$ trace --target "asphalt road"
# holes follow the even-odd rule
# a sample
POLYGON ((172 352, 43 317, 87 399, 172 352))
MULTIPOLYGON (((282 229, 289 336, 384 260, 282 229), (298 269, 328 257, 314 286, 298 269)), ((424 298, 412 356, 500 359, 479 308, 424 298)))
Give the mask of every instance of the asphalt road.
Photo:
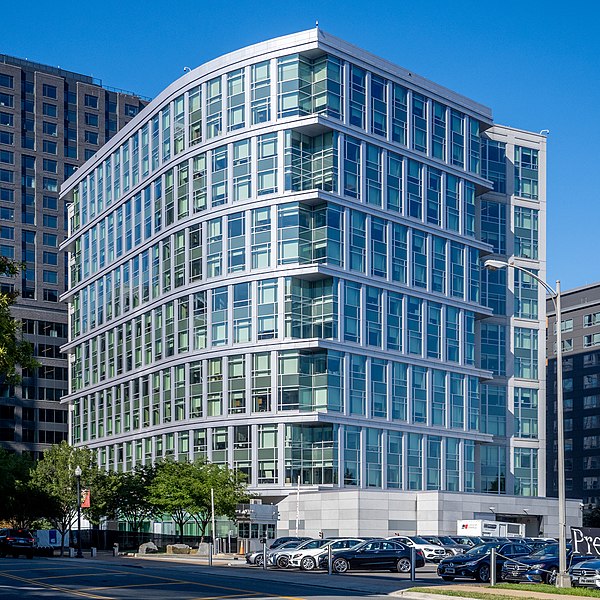
MULTIPOLYGON (((0 560, 0 599, 5 600, 64 599, 83 598, 99 600, 149 600, 171 598, 182 600, 263 600, 289 600, 381 597, 399 589, 415 586, 405 575, 387 573, 373 574, 360 573, 330 576, 325 573, 310 573, 278 570, 266 571, 241 565, 209 567, 195 563, 182 563, 170 561, 129 559, 107 560, 98 559, 36 558, 32 560, 6 558, 0 560)), ((418 571, 419 584, 439 584, 440 580, 432 570, 436 567, 429 566, 418 571)))

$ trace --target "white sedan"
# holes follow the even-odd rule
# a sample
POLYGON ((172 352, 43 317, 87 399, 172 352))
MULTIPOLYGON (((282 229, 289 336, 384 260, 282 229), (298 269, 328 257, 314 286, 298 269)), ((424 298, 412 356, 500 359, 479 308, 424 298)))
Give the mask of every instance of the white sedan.
POLYGON ((320 548, 297 548, 295 552, 292 551, 289 566, 292 567, 299 567, 303 570, 309 571, 315 569, 318 565, 318 561, 317 557, 328 551, 328 547, 331 546, 332 552, 351 548, 364 542, 364 539, 352 538, 339 538, 341 539, 324 540, 325 543, 320 548))
POLYGON ((426 560, 437 563, 446 558, 446 551, 441 547, 430 543, 419 536, 395 536, 387 539, 400 542, 409 547, 414 547, 417 549, 422 551, 426 560))

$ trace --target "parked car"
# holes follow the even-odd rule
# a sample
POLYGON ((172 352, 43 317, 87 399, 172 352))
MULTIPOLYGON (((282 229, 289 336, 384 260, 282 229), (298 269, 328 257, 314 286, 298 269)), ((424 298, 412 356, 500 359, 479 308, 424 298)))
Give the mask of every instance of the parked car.
POLYGON ((286 536, 285 537, 281 537, 274 540, 272 544, 270 545, 269 549, 273 550, 277 548, 286 543, 294 541, 302 542, 311 539, 310 537, 286 536))
MULTIPOLYGON (((332 570, 336 573, 344 573, 350 570, 388 570, 392 572, 409 573, 411 569, 411 548, 399 542, 392 540, 369 540, 351 549, 336 551, 332 563, 332 570)), ((416 550, 416 567, 421 567, 425 565, 425 559, 421 550, 416 550)), ((327 554, 323 553, 319 558, 319 568, 327 568, 327 554)))
POLYGON ((453 556, 464 553, 471 546, 461 545, 459 544, 447 536, 430 536, 424 535, 423 537, 428 543, 437 545, 441 547, 445 550, 446 556, 453 556))
POLYGON ((471 548, 481 544, 486 543, 486 539, 476 536, 450 536, 452 540, 453 540, 460 544, 463 544, 471 548))
POLYGON ((555 542, 551 542, 538 540, 527 541, 526 539, 525 543, 529 546, 535 551, 541 550, 548 546, 549 545, 555 544, 555 542))
POLYGON ((600 588, 600 560, 597 556, 592 559, 583 561, 570 568, 569 573, 571 580, 572 587, 577 587, 600 588))
POLYGON ((439 562, 447 556, 445 550, 438 545, 427 542, 425 539, 419 536, 395 536, 387 539, 399 542, 410 547, 414 547, 419 550, 421 550, 426 560, 433 562, 439 562))
MULTIPOLYGON (((267 559, 269 563, 272 556, 280 551, 289 550, 293 550, 303 543, 303 541, 297 540, 291 540, 280 545, 274 549, 269 549, 267 552, 267 559)), ((246 553, 245 557, 247 564, 253 565, 262 566, 264 558, 262 549, 260 549, 255 551, 246 553)))
MULTIPOLYGON (((518 561, 505 561, 501 573, 501 578, 508 581, 555 584, 559 568, 559 563, 558 544, 547 544, 542 548, 535 551, 528 556, 519 558, 518 561)), ((574 566, 593 557, 585 555, 573 554, 571 547, 567 546, 567 565, 574 566)))
POLYGON ((510 558, 529 555, 531 551, 530 547, 524 544, 512 543, 505 544, 496 542, 491 542, 477 546, 458 556, 446 558, 438 565, 437 572, 445 581, 451 581, 458 577, 476 579, 481 582, 488 582, 490 578, 490 561, 491 551, 494 547, 499 555, 496 560, 496 572, 500 573, 506 557, 510 558))
POLYGON ((330 539, 311 539, 301 543, 300 545, 293 549, 284 549, 273 556, 273 560, 270 560, 268 564, 272 564, 280 568, 285 568, 289 567, 292 556, 301 550, 311 550, 320 548, 331 541, 330 539))
POLYGON ((0 530, 0 558, 10 554, 16 558, 20 555, 25 555, 28 559, 32 559, 34 555, 36 544, 36 540, 29 530, 23 529, 12 529, 6 528, 0 530))
POLYGON ((296 553, 292 554, 289 564, 290 567, 299 567, 303 570, 311 571, 318 567, 318 558, 324 550, 328 551, 330 545, 333 552, 348 549, 363 543, 365 539, 349 538, 341 538, 343 539, 330 540, 325 544, 319 548, 309 548, 297 549, 296 553))

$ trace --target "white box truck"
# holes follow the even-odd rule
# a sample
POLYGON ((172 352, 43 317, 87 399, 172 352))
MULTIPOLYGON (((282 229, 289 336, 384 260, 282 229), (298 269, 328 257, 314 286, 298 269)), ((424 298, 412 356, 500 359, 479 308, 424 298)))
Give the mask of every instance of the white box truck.
POLYGON ((457 535, 464 536, 495 537, 525 537, 525 524, 484 520, 457 520, 457 535))

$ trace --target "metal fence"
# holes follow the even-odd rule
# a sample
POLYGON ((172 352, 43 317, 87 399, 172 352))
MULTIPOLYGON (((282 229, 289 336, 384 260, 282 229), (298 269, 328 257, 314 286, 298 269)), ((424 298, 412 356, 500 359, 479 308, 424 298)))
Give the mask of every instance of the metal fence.
MULTIPOLYGON (((160 534, 149 532, 138 532, 92 529, 85 529, 81 531, 81 541, 83 549, 88 549, 94 547, 100 550, 111 551, 116 543, 121 551, 137 551, 140 544, 148 542, 153 542, 161 551, 165 551, 167 545, 182 543, 186 544, 193 548, 198 546, 201 542, 210 543, 212 540, 211 536, 188 536, 184 535, 182 539, 178 534, 160 534)), ((76 546, 77 535, 77 531, 72 531, 72 538, 76 546)), ((232 539, 231 544, 233 548, 237 547, 237 540, 232 539)))

